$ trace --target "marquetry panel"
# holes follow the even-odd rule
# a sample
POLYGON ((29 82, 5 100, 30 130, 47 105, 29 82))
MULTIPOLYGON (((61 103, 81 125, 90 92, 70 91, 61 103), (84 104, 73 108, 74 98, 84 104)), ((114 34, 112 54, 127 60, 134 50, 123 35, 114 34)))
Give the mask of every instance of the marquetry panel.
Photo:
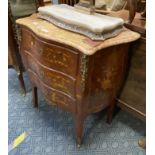
POLYGON ((44 65, 35 58, 34 58, 32 54, 27 51, 24 51, 24 55, 28 63, 28 68, 34 71, 40 79, 41 80, 50 87, 51 87, 60 91, 61 91, 74 98, 75 96, 75 79, 73 78, 71 78, 62 74, 57 71, 50 68, 45 67, 44 65))
POLYGON ((104 50, 99 52, 94 55, 94 62, 93 66, 97 66, 99 67, 93 70, 91 86, 91 98, 89 107, 94 110, 100 109, 101 106, 109 106, 110 102, 111 104, 111 99, 118 95, 119 90, 122 85, 123 80, 125 71, 126 71, 127 56, 128 50, 128 44, 125 45, 115 46, 105 49, 104 50))
POLYGON ((76 112, 75 99, 72 98, 57 90, 53 89, 47 85, 42 81, 38 78, 37 74, 30 69, 28 69, 28 72, 30 79, 34 85, 35 84, 38 88, 40 88, 42 92, 43 93, 45 98, 48 102, 48 104, 52 105, 56 105, 61 107, 63 109, 74 113, 76 112))
POLYGON ((63 47, 52 44, 50 44, 47 42, 43 41, 39 39, 35 36, 29 31, 27 30, 23 30, 22 33, 24 36, 22 41, 23 43, 23 49, 26 50, 31 51, 32 54, 43 64, 47 67, 52 68, 54 69, 75 77, 77 72, 77 67, 78 53, 74 51, 67 49, 63 47), (71 68, 73 67, 74 69, 71 68))

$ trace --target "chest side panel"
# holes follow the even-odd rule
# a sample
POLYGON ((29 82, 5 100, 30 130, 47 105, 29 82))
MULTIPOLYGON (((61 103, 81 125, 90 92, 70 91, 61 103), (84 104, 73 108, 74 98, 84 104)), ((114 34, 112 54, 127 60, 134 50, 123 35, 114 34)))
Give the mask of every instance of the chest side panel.
POLYGON ((94 61, 91 67, 93 68, 91 79, 91 82, 89 86, 91 88, 90 91, 90 97, 89 112, 93 112, 98 111, 108 106, 109 106, 110 102, 112 98, 118 95, 120 89, 123 82, 124 77, 124 73, 126 69, 127 62, 128 48, 128 44, 122 44, 122 45, 110 47, 105 49, 102 51, 100 51, 94 55, 94 61))

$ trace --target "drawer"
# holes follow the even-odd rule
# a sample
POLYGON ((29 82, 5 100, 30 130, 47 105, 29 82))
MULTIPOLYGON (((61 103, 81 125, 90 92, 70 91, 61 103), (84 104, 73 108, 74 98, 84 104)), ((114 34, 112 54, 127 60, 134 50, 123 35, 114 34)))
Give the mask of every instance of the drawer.
POLYGON ((68 97, 57 92, 52 90, 47 87, 42 86, 42 91, 46 100, 47 100, 48 104, 51 104, 52 106, 53 103, 57 105, 59 107, 67 111, 69 111, 75 113, 76 111, 76 107, 75 100, 73 100, 68 97))
POLYGON ((68 75, 75 77, 77 72, 78 53, 72 50, 67 49, 63 47, 49 43, 46 42, 39 39, 35 36, 29 31, 25 30, 23 30, 23 33, 22 31, 24 38, 23 36, 22 48, 23 50, 27 50, 31 52, 34 56, 36 58, 43 64, 47 67, 52 68, 56 70, 60 71, 68 75))
POLYGON ((22 36, 21 39, 22 37, 21 41, 22 49, 24 48, 24 49, 29 51, 33 50, 33 44, 35 41, 35 39, 32 33, 31 34, 28 30, 22 29, 21 36, 22 36))
POLYGON ((38 77, 36 73, 35 73, 30 69, 28 69, 28 72, 31 82, 39 88, 40 88, 45 98, 48 102, 48 104, 52 105, 55 104, 59 107, 70 112, 71 112, 75 113, 76 111, 76 106, 75 101, 77 101, 73 99, 60 92, 56 90, 55 90, 42 82, 38 77))
POLYGON ((73 78, 72 78, 69 76, 64 75, 50 68, 45 67, 45 66, 32 56, 30 52, 24 51, 24 57, 26 58, 27 62, 27 68, 31 69, 31 70, 37 74, 38 78, 42 81, 47 85, 57 90, 61 91, 74 98, 75 98, 75 83, 77 81, 73 78))

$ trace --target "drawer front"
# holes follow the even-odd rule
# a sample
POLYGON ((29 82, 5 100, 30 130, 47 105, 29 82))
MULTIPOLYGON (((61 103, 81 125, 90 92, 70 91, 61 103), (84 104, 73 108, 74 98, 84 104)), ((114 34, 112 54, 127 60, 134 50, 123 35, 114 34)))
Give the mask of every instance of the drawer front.
POLYGON ((22 47, 25 50, 31 51, 31 53, 43 64, 47 67, 52 68, 56 70, 60 71, 68 75, 75 77, 77 72, 78 53, 74 51, 52 44, 50 44, 39 39, 35 36, 29 31, 27 30, 23 30, 22 33, 23 36, 22 47))
POLYGON ((36 73, 35 73, 30 69, 28 69, 28 73, 31 81, 33 83, 39 88, 40 88, 45 98, 48 102, 48 104, 52 105, 56 104, 59 107, 70 112, 71 112, 75 113, 76 111, 76 107, 75 100, 56 90, 55 90, 42 82, 38 77, 36 73))
POLYGON ((31 55, 32 54, 26 51, 23 51, 24 57, 26 58, 27 62, 27 68, 31 69, 31 70, 37 74, 38 78, 42 81, 47 85, 50 87, 63 92, 72 97, 75 98, 75 79, 73 78, 68 77, 64 75, 63 75, 57 71, 54 70, 46 67, 31 55))
POLYGON ((28 72, 31 82, 39 88, 40 88, 40 89, 43 94, 45 98, 48 102, 49 105, 56 105, 67 111, 75 113, 76 111, 76 107, 75 100, 56 90, 55 90, 44 83, 38 78, 37 74, 30 69, 28 69, 28 72))
POLYGON ((33 44, 35 41, 35 37, 34 39, 33 34, 28 31, 24 29, 22 29, 21 34, 21 38, 22 38, 21 42, 22 46, 25 50, 31 51, 33 48, 31 47, 35 46, 33 44))
POLYGON ((59 107, 65 110, 75 113, 76 111, 76 106, 75 101, 74 101, 67 97, 57 92, 53 91, 47 87, 43 87, 42 85, 42 90, 46 100, 47 100, 48 103, 52 105, 53 103, 57 105, 59 107))

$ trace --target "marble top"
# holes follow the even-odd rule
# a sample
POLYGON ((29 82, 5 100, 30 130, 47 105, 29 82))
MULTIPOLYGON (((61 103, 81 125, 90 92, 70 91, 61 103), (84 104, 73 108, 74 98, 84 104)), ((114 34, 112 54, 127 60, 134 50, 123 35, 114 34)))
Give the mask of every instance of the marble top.
POLYGON ((23 18, 16 20, 16 22, 17 24, 25 26, 32 30, 34 33, 40 37, 50 40, 51 40, 64 44, 68 45, 79 50, 83 53, 87 55, 91 55, 98 51, 99 50, 112 46, 130 42, 132 42, 140 38, 140 34, 124 28, 122 32, 117 36, 106 40, 104 41, 93 41, 87 37, 83 35, 69 31, 62 29, 52 24, 45 20, 38 18, 38 16, 37 14, 33 14, 33 15, 29 17, 23 18))

